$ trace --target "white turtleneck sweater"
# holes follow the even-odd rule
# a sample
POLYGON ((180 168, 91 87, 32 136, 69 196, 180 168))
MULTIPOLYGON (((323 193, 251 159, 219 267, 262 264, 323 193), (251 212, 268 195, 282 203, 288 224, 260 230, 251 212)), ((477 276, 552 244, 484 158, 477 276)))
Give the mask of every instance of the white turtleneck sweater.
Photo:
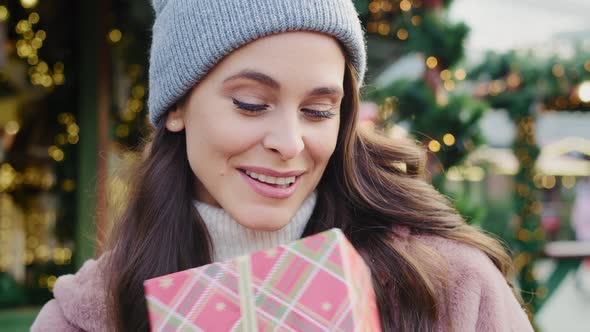
POLYGON ((289 243, 300 238, 310 218, 315 206, 318 195, 314 192, 307 197, 295 215, 287 225, 281 229, 276 231, 262 231, 247 228, 239 224, 224 210, 199 201, 195 202, 196 207, 204 222, 210 234, 213 246, 213 262, 219 262, 258 251, 289 243))

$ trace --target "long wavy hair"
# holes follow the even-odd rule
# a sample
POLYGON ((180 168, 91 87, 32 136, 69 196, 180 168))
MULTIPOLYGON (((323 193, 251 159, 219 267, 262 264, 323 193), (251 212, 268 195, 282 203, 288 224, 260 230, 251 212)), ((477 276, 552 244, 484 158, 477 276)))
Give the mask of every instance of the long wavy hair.
MULTIPOLYGON (((508 280, 511 266, 511 259, 499 242, 465 223, 447 199, 424 180, 425 152, 414 141, 403 139, 392 140, 375 133, 362 131, 357 125, 359 94, 353 66, 348 61, 344 79, 345 94, 341 108, 341 125, 336 148, 319 183, 317 204, 304 232, 305 236, 336 227, 340 228, 363 257, 371 270, 383 331, 431 331, 440 324, 440 308, 447 300, 444 291, 445 277, 440 268, 445 266, 444 259, 427 246, 417 241, 405 245, 401 238, 409 239, 418 234, 434 235, 472 246, 484 252, 508 280)), ((117 331, 149 331, 149 326, 143 283, 147 279, 207 264, 212 262, 212 244, 205 225, 195 207, 194 175, 188 163, 184 131, 177 133, 166 130, 164 119, 157 124, 151 140, 134 173, 127 206, 122 216, 114 226, 109 246, 110 254, 108 279, 109 299, 109 321, 117 331)))

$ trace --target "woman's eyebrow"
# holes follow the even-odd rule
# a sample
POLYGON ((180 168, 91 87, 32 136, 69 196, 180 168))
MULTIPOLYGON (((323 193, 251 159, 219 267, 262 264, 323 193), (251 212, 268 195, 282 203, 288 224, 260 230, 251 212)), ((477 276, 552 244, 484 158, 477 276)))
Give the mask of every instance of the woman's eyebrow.
POLYGON ((247 70, 243 70, 236 74, 231 76, 223 81, 223 84, 233 80, 240 79, 247 79, 252 80, 267 86, 274 89, 279 90, 281 85, 275 80, 269 76, 263 73, 257 71, 251 70, 245 69, 247 70))
POLYGON ((309 96, 326 96, 331 95, 339 97, 342 97, 344 94, 342 88, 334 86, 335 87, 321 87, 315 88, 310 91, 305 95, 309 96))
MULTIPOLYGON (((279 91, 281 87, 280 83, 271 77, 263 73, 253 70, 249 69, 245 69, 236 74, 229 77, 222 82, 225 83, 239 79, 246 79, 254 81, 279 91)), ((321 87, 315 88, 306 93, 307 96, 321 96, 332 95, 342 97, 344 93, 341 87, 335 86, 329 86, 327 87, 321 87)))

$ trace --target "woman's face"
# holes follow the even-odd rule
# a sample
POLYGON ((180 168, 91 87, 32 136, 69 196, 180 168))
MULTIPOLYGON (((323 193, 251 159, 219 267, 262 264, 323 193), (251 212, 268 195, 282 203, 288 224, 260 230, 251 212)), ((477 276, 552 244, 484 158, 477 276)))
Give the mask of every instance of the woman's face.
POLYGON ((186 130, 188 161, 196 177, 197 199, 221 207, 243 226, 261 230, 277 230, 285 226, 294 215, 304 200, 317 186, 336 145, 340 121, 340 105, 343 95, 345 59, 337 41, 330 36, 311 32, 288 32, 259 39, 233 52, 221 61, 189 94, 186 100, 169 113, 166 124, 168 131, 186 130))

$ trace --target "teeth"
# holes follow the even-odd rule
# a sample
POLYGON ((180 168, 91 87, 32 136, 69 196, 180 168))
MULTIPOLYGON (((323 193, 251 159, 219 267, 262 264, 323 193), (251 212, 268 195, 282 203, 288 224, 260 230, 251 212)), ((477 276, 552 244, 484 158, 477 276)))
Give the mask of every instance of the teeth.
POLYGON ((289 177, 275 177, 267 175, 260 174, 253 172, 249 171, 245 171, 246 174, 252 178, 256 179, 262 182, 270 184, 275 184, 280 188, 286 188, 295 181, 296 177, 295 176, 289 177))

